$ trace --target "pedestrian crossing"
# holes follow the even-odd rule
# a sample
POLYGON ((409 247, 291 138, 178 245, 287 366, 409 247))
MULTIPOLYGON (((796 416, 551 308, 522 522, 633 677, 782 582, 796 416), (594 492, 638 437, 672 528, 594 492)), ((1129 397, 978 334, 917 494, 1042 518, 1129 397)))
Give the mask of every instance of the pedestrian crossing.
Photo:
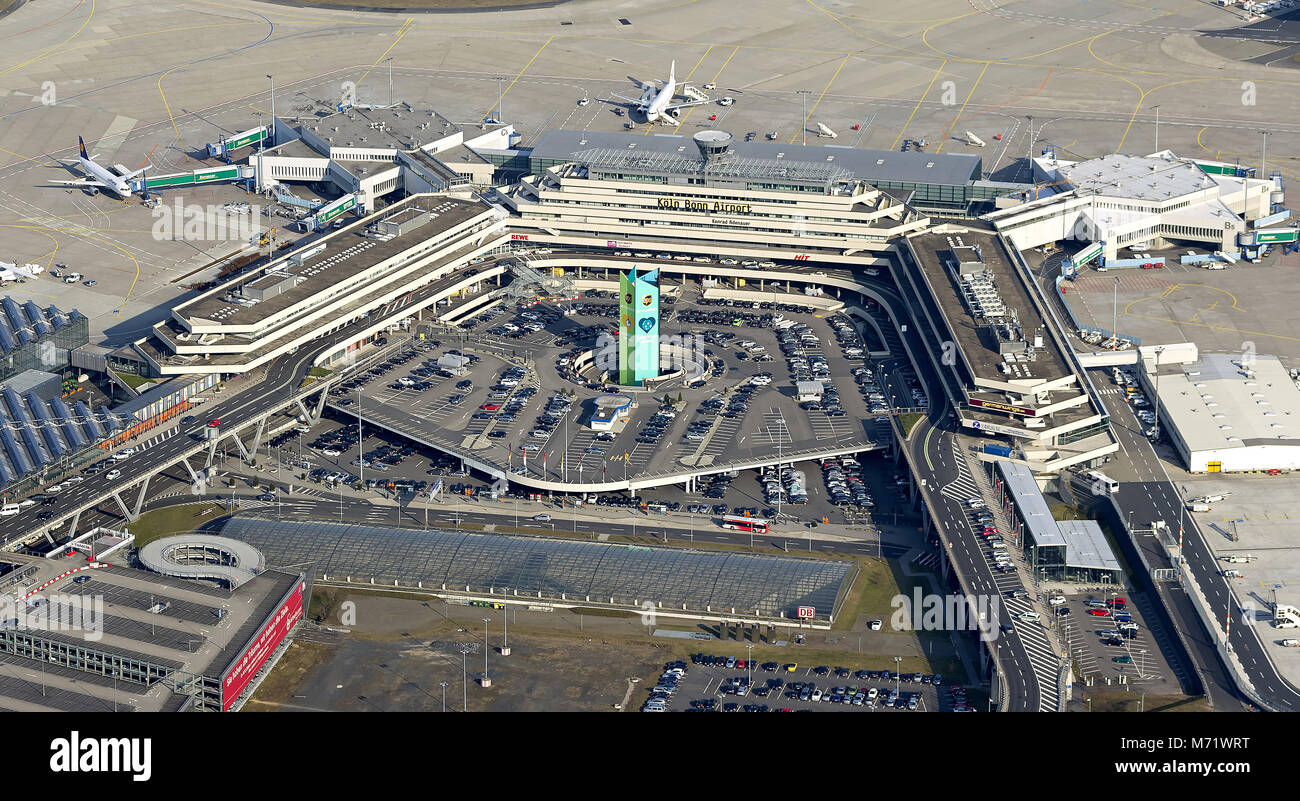
POLYGON ((912 561, 914 565, 920 568, 932 570, 937 568, 939 561, 938 554, 934 551, 929 551, 919 556, 913 557, 912 561))
MULTIPOLYGON (((1041 622, 1035 622, 1015 620, 1013 625, 1026 651, 1040 690, 1039 712, 1057 712, 1059 674, 1060 661, 1048 641, 1047 631, 1041 622)), ((1037 612, 1035 604, 1028 599, 1020 598, 1012 598, 1005 601, 1004 605, 1010 618, 1029 611, 1037 612)))
POLYGON ((159 433, 140 443, 133 446, 137 452, 143 451, 155 446, 163 443, 177 434, 179 430, 179 426, 175 426, 171 428, 159 433))
POLYGON ((940 489, 940 494, 952 500, 960 502, 964 507, 966 499, 980 495, 979 487, 974 478, 963 454, 957 439, 953 437, 951 444, 958 472, 957 477, 951 482, 940 489))
MULTIPOLYGON (((1016 621, 1012 623, 1024 646, 1040 692, 1039 711, 1057 711, 1060 671, 1060 661, 1048 639, 1048 631, 1043 622, 1016 621)), ((951 440, 954 459, 958 466, 959 478, 943 489, 964 492, 960 495, 944 493, 947 497, 961 501, 971 497, 978 497, 988 500, 996 497, 981 464, 971 465, 957 438, 951 440)), ((1038 612, 1033 602, 1028 599, 1007 597, 1011 591, 1024 588, 1020 570, 993 572, 993 583, 1003 598, 1007 598, 1004 604, 1010 617, 1031 611, 1038 612)), ((1012 531, 1006 516, 995 502, 989 506, 999 530, 1008 534, 1012 531)), ((1009 551, 1014 562, 1021 563, 1021 555, 1018 548, 1013 547, 1009 551)))

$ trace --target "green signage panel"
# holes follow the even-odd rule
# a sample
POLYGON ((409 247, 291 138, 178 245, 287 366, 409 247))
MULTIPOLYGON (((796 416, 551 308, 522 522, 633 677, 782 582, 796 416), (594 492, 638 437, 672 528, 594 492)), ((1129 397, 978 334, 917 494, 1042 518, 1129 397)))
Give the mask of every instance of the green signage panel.
POLYGON ((1283 230, 1266 230, 1256 232, 1256 244, 1296 242, 1299 232, 1295 229, 1287 229, 1283 230))

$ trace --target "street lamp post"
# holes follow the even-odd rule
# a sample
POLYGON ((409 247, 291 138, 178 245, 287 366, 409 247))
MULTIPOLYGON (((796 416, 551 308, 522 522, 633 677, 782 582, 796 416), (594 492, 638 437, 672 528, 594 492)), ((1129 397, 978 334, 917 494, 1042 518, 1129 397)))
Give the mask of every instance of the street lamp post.
POLYGON ((1112 342, 1112 349, 1116 349, 1118 344, 1117 333, 1117 294, 1119 279, 1117 275, 1113 282, 1113 319, 1112 342))
POLYGON ((486 617, 482 619, 485 624, 484 655, 484 670, 481 682, 482 687, 487 688, 491 686, 491 680, 488 674, 488 652, 490 647, 488 640, 488 626, 490 623, 490 618, 486 617))
POLYGON ((752 654, 753 644, 746 644, 747 652, 747 666, 749 683, 752 687, 752 654))
POLYGON ((802 143, 805 147, 807 143, 806 138, 808 119, 807 104, 807 100, 810 90, 797 90, 801 96, 803 105, 803 115, 801 124, 802 132, 802 143))
POLYGON ((358 441, 359 457, 358 462, 359 472, 358 476, 362 491, 364 491, 364 454, 361 401, 361 387, 357 386, 357 410, 358 432, 358 441))
POLYGON ((463 691, 463 702, 462 711, 467 713, 467 656, 469 652, 469 648, 466 646, 461 649, 463 660, 463 673, 462 677, 463 691))
POLYGON ((1261 131, 1263 142, 1261 155, 1260 178, 1265 179, 1268 177, 1265 169, 1266 165, 1266 152, 1268 131, 1261 131))
MULTIPOLYGON (((501 656, 510 656, 511 650, 508 645, 508 635, 509 607, 503 608, 503 644, 500 650, 501 656)), ((508 589, 504 587, 503 594, 508 589)))
POLYGON ((1160 428, 1159 417, 1160 400, 1159 391, 1159 371, 1161 355, 1165 346, 1157 346, 1155 350, 1156 357, 1155 362, 1154 396, 1152 405, 1154 420, 1153 431, 1154 433, 1153 440, 1158 440, 1160 428))
POLYGON ((1155 114, 1155 151, 1159 153, 1159 112, 1160 106, 1155 104, 1154 108, 1155 114))
POLYGON ((270 125, 269 130, 265 138, 270 144, 274 144, 274 137, 276 124, 275 107, 275 101, 274 97, 275 85, 273 75, 265 75, 270 81, 270 125))
POLYGON ((440 686, 442 689, 442 711, 446 713, 446 689, 449 683, 445 681, 440 682, 440 686))
POLYGON ((895 676, 896 682, 896 694, 901 693, 901 673, 900 671, 902 658, 896 656, 894 659, 896 666, 895 676))

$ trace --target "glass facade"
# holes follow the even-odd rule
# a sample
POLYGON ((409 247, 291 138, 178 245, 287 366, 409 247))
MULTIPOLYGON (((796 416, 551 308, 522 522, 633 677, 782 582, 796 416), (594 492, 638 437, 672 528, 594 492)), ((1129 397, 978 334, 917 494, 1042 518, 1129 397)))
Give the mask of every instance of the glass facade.
POLYGON ((261 550, 270 564, 313 564, 315 571, 337 582, 347 577, 358 582, 457 591, 630 606, 649 601, 673 610, 797 618, 798 606, 813 606, 820 621, 832 615, 856 572, 852 562, 650 546, 642 546, 446 530, 417 530, 313 521, 290 522, 239 516, 225 521, 219 534, 246 542, 261 550))
POLYGON ((69 371, 71 363, 71 351, 88 343, 88 319, 74 312, 68 319, 68 325, 39 337, 33 342, 18 346, 12 351, 0 357, 0 381, 6 380, 12 376, 30 369, 41 370, 62 375, 69 371))

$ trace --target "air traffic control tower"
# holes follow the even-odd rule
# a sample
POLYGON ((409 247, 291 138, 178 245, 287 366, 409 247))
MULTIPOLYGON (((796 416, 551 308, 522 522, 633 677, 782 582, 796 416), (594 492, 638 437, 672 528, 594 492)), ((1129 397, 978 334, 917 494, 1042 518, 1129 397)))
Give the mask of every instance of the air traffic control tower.
POLYGON ((626 386, 641 386, 645 380, 658 377, 660 366, 659 310, 660 292, 658 270, 654 269, 639 274, 635 266, 631 271, 620 274, 619 333, 619 384, 626 386))

